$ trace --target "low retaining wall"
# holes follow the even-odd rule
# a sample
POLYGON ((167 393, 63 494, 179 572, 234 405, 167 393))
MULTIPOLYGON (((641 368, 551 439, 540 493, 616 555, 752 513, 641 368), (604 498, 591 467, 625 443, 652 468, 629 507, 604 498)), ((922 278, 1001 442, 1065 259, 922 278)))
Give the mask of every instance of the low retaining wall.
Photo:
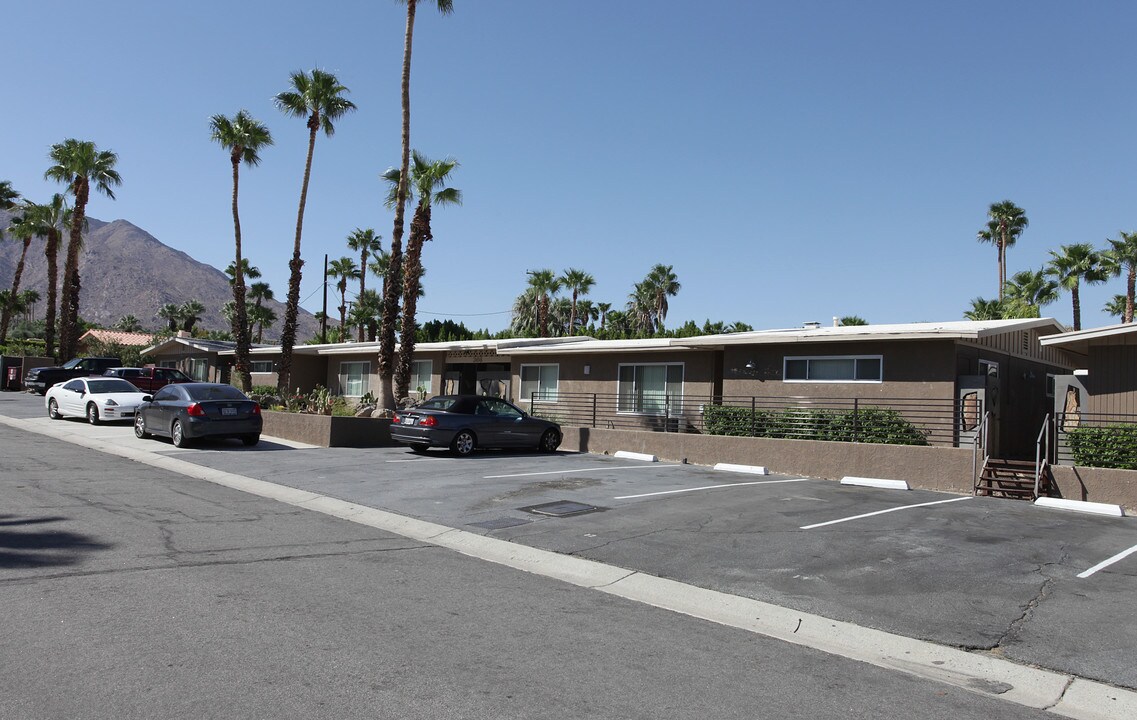
POLYGON ((272 411, 261 411, 264 421, 263 434, 323 447, 388 447, 398 445, 390 437, 390 418, 365 418, 321 415, 272 411))
POLYGON ((1137 471, 1060 465, 1051 466, 1052 475, 1061 497, 1065 499, 1116 504, 1126 509, 1128 514, 1137 514, 1137 471))

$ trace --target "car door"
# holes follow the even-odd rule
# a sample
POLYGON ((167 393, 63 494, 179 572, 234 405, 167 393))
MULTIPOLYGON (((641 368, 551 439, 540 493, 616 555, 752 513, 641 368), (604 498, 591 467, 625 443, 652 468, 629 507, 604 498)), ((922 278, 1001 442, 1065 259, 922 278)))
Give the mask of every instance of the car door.
POLYGON ((537 439, 527 426, 523 412, 509 403, 497 398, 486 398, 482 402, 486 404, 495 419, 496 443, 502 446, 521 446, 536 445, 537 439))
POLYGON ((167 386, 157 391, 145 411, 145 422, 148 431, 169 434, 173 419, 183 403, 183 399, 176 386, 167 386))
POLYGON ((68 382, 63 385, 60 391, 55 394, 60 409, 63 414, 70 415, 81 415, 85 413, 83 402, 85 397, 86 385, 80 380, 76 379, 68 382))

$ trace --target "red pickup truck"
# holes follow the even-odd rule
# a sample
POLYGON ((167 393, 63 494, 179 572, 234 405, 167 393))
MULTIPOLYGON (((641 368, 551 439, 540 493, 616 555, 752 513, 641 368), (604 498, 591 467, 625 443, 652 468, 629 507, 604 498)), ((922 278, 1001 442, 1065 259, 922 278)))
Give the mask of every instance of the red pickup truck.
POLYGON ((194 382, 191 378, 175 368, 155 367, 115 367, 105 371, 104 375, 122 378, 130 382, 144 392, 153 392, 168 384, 194 382))

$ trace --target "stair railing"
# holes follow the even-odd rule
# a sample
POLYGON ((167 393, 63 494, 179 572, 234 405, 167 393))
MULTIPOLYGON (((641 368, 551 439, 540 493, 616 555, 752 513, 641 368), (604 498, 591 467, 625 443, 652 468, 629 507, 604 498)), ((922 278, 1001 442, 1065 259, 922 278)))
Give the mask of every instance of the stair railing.
POLYGON ((976 430, 973 439, 973 495, 977 495, 979 477, 981 470, 980 468, 985 468, 989 459, 989 455, 987 451, 988 445, 988 434, 989 420, 991 416, 991 412, 989 411, 984 414, 979 426, 976 430), (983 448, 983 454, 982 465, 978 465, 979 452, 979 448, 983 448))
POLYGON ((1045 418, 1036 441, 1036 462, 1034 492, 1035 500, 1039 497, 1041 482, 1044 473, 1048 470, 1050 454, 1051 417, 1048 413, 1045 418))

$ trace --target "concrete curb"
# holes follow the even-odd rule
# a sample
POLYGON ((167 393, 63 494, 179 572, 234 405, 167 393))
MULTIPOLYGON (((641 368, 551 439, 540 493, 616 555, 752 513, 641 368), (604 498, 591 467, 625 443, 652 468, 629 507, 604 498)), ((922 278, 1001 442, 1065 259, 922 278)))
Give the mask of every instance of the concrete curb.
POLYGON ((1059 498, 1041 497, 1036 499, 1034 505, 1039 507, 1118 517, 1124 517, 1124 510, 1120 505, 1083 501, 1070 500, 1059 498))
POLYGON ((845 485, 871 487, 885 489, 908 490, 912 489, 906 481, 851 476, 845 476, 839 483, 845 485))
POLYGON ((621 450, 614 453, 614 457, 625 459, 639 460, 647 462, 659 462, 658 458, 654 455, 621 450))
POLYGON ((758 466, 723 463, 718 463, 713 466, 714 470, 730 472, 764 475, 769 475, 768 468, 764 466, 758 466))

